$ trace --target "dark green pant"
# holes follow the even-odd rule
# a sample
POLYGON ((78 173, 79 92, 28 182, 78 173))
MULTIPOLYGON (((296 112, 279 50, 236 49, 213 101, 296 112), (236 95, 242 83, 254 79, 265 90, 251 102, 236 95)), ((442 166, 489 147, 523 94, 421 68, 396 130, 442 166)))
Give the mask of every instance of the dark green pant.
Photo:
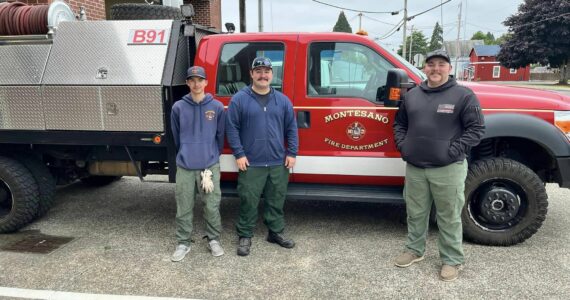
POLYGON ((179 244, 190 245, 193 228, 193 211, 196 194, 200 194, 204 207, 203 215, 206 222, 206 234, 210 240, 219 238, 222 229, 220 213, 219 210, 221 198, 220 181, 220 165, 218 163, 208 168, 213 172, 212 180, 214 184, 214 189, 211 193, 205 194, 200 187, 201 185, 201 179, 200 172, 204 170, 187 170, 180 167, 177 168, 175 196, 177 204, 176 225, 176 237, 179 244))
POLYGON ((258 207, 262 192, 265 200, 263 215, 264 223, 270 231, 278 233, 282 232, 285 225, 283 208, 286 196, 289 174, 289 170, 283 166, 271 166, 269 167, 250 167, 245 171, 239 171, 237 191, 240 199, 240 210, 239 219, 236 225, 237 232, 240 237, 252 237, 258 215, 258 207))
POLYGON ((441 259, 445 264, 456 265, 464 263, 464 255, 462 245, 462 234, 461 212, 465 202, 464 193, 464 188, 467 171, 467 162, 463 161, 438 168, 429 168, 423 169, 407 164, 404 193, 406 203, 408 232, 406 244, 407 249, 419 256, 424 256, 430 211, 433 203, 435 203, 437 222, 439 232, 438 245, 441 259))

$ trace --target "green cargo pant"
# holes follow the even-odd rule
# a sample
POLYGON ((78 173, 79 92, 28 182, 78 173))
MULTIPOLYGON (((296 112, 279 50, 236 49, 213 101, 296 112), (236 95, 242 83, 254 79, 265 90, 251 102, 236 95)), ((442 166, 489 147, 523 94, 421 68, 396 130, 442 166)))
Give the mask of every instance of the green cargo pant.
POLYGON ((405 181, 404 196, 406 204, 408 233, 406 244, 406 248, 419 256, 424 256, 430 211, 433 203, 435 202, 437 223, 439 230, 438 245, 441 258, 444 264, 453 265, 464 264, 464 256, 462 242, 462 234, 461 212, 465 201, 464 194, 465 181, 467 174, 467 163, 465 160, 442 167, 421 169, 407 163, 405 181))
POLYGON ((237 189, 240 200, 240 206, 239 219, 236 224, 237 234, 241 237, 252 237, 258 215, 258 207, 262 192, 265 200, 263 215, 264 223, 270 231, 278 233, 282 232, 285 226, 283 206, 285 201, 289 176, 289 170, 283 166, 270 166, 268 167, 248 167, 246 171, 240 171, 238 177, 238 185, 237 189))
POLYGON ((214 185, 214 191, 207 194, 203 193, 201 187, 201 179, 200 172, 204 170, 187 170, 180 167, 177 168, 175 197, 177 205, 176 224, 176 238, 179 244, 190 245, 193 226, 193 211, 196 194, 200 194, 202 200, 204 204, 204 218, 206 222, 206 235, 210 240, 219 238, 222 229, 221 220, 219 209, 221 199, 220 180, 220 165, 217 163, 209 168, 213 174, 212 178, 214 185))

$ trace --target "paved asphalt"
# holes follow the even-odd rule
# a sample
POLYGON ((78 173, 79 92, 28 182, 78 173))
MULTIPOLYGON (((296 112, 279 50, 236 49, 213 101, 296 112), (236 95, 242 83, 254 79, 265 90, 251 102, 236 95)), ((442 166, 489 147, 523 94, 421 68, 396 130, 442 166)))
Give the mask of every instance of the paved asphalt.
POLYGON ((467 262, 459 280, 447 284, 437 279, 440 265, 436 244, 437 230, 431 229, 425 261, 406 269, 394 268, 392 260, 403 248, 407 228, 401 222, 403 211, 399 206, 357 203, 290 201, 285 205, 288 233, 298 243, 294 249, 284 249, 264 241, 266 229, 260 221, 253 242, 252 254, 248 257, 239 257, 235 254, 236 238, 233 227, 238 210, 238 199, 224 199, 221 207, 224 231, 222 242, 227 254, 217 258, 210 255, 201 237, 203 232, 202 205, 197 205, 195 242, 189 255, 182 262, 173 263, 168 259, 175 247, 174 232, 175 201, 173 183, 140 183, 137 178, 129 177, 102 188, 92 188, 77 184, 59 188, 54 208, 47 215, 16 234, 0 234, 0 248, 39 231, 48 235, 74 237, 73 241, 48 255, 0 251, 0 287, 103 294, 221 299, 266 298, 296 299, 303 298, 359 298, 504 299, 524 299, 533 298, 570 299, 570 190, 547 185, 550 201, 548 217, 539 232, 524 243, 509 247, 491 247, 465 243, 467 262))

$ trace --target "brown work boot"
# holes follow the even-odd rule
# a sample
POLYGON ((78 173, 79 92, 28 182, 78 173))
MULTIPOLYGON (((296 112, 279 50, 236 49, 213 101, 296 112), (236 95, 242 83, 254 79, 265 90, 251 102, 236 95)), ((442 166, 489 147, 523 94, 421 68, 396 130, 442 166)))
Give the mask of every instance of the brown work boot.
POLYGON ((416 262, 422 261, 424 258, 424 256, 418 256, 415 254, 408 251, 406 251, 396 258, 395 263, 396 266, 404 268, 404 267, 408 267, 411 265, 416 262))
POLYGON ((448 281, 453 281, 457 279, 459 275, 459 269, 461 265, 448 265, 444 264, 441 269, 440 278, 443 281, 450 282, 448 281))

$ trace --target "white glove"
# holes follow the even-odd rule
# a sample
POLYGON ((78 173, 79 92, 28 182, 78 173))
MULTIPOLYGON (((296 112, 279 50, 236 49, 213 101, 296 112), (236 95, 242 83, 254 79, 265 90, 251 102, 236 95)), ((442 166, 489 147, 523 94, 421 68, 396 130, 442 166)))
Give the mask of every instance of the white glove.
POLYGON ((212 178, 213 174, 211 170, 207 169, 205 169, 205 170, 201 172, 201 187, 205 194, 210 193, 214 190, 214 184, 212 180, 212 178))

